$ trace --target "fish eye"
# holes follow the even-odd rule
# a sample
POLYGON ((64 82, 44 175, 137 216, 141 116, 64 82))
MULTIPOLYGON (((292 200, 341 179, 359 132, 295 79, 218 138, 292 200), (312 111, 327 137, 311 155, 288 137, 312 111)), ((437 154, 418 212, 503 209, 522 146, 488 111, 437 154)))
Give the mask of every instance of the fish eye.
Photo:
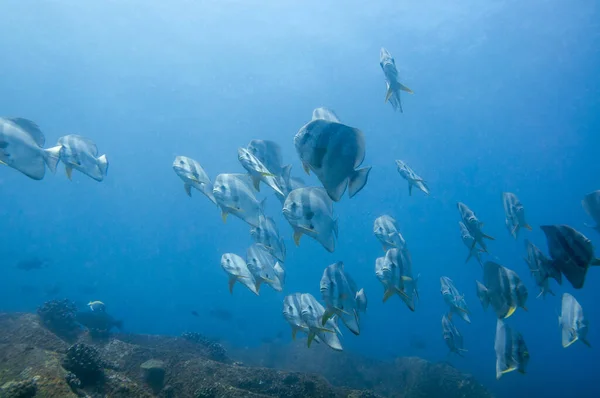
POLYGON ((310 229, 315 229, 314 225, 311 223, 309 226, 310 229))
POLYGON ((182 160, 180 160, 179 163, 180 165, 184 165, 184 161, 182 160))

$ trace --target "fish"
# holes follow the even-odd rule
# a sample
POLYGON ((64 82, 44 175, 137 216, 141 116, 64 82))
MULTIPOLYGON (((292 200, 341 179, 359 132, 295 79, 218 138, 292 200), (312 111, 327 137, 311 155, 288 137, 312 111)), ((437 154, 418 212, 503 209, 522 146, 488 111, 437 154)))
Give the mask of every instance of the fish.
POLYGON ((300 299, 302 295, 301 293, 296 293, 285 296, 283 302, 283 315, 286 320, 291 327, 292 331, 292 339, 295 340, 298 331, 300 331, 308 334, 309 330, 308 325, 304 321, 301 316, 300 309, 301 308, 300 299))
POLYGON ((252 154, 272 173, 276 175, 282 175, 283 168, 281 150, 280 146, 274 141, 254 139, 250 141, 246 148, 252 154))
POLYGON ((398 229, 396 220, 392 217, 388 215, 383 215, 375 219, 373 229, 375 235, 382 245, 383 250, 387 252, 391 248, 398 248, 402 250, 406 249, 406 241, 398 229))
POLYGON ((481 252, 483 251, 477 248, 475 240, 468 230, 464 223, 461 221, 459 221, 459 226, 462 240, 465 245, 469 250, 469 254, 464 262, 466 263, 472 258, 476 258, 479 264, 483 267, 483 263, 481 257, 481 252))
POLYGON ((376 260, 376 265, 375 272, 377 277, 384 286, 384 292, 383 303, 395 294, 398 294, 411 311, 415 311, 415 306, 414 297, 416 294, 416 283, 412 276, 412 265, 410 259, 406 252, 396 248, 388 249, 384 258, 376 260))
POLYGON ((209 200, 215 204, 218 204, 213 193, 213 185, 208 175, 202 167, 199 162, 191 158, 184 156, 176 156, 173 164, 173 168, 175 172, 181 179, 184 183, 184 189, 187 195, 191 197, 191 188, 194 188, 206 196, 209 200))
POLYGON ((525 305, 528 295, 527 289, 519 277, 514 271, 504 267, 494 262, 489 261, 484 264, 484 283, 477 281, 477 294, 485 310, 490 304, 499 319, 504 319, 510 317, 518 307, 528 310, 525 305))
POLYGON ((597 190, 586 195, 582 201, 582 205, 587 214, 593 219, 596 224, 595 226, 585 225, 594 229, 598 232, 600 232, 600 190, 597 190))
POLYGON ((83 311, 81 312, 77 312, 75 316, 75 320, 82 325, 89 329, 109 332, 112 328, 116 328, 122 330, 123 328, 123 320, 117 320, 110 315, 105 311, 83 311))
POLYGON ((87 305, 90 309, 92 311, 101 311, 99 312, 105 311, 105 305, 103 302, 99 301, 90 301, 87 305))
POLYGON ((98 149, 95 143, 88 138, 74 134, 59 137, 57 145, 61 146, 60 153, 60 159, 65 166, 65 171, 69 180, 72 180, 72 170, 75 169, 95 180, 99 182, 103 181, 107 174, 109 164, 106 155, 98 155, 98 149))
POLYGON ((286 247, 283 239, 280 235, 277 225, 271 217, 261 216, 259 219, 259 225, 250 229, 250 234, 255 243, 262 243, 280 262, 285 262, 286 252, 286 247))
POLYGON ((446 315, 442 315, 442 323, 443 337, 446 343, 450 350, 450 353, 455 353, 463 358, 463 352, 467 352, 467 350, 463 348, 463 338, 461 334, 456 327, 446 315))
POLYGON ((293 190, 287 197, 282 210, 284 216, 293 228, 294 232, 293 238, 296 246, 299 246, 300 240, 303 234, 307 235, 319 242, 328 252, 333 252, 335 248, 336 239, 338 235, 338 221, 333 212, 333 203, 323 188, 317 187, 307 187, 293 190))
POLYGON ((262 181, 266 185, 273 189, 277 194, 284 195, 279 185, 275 175, 255 156, 246 148, 238 148, 238 159, 244 168, 249 174, 252 180, 254 189, 260 192, 260 182, 262 181))
POLYGON ((194 317, 199 317, 199 313, 197 311, 193 310, 192 312, 191 310, 191 315, 196 316, 194 317))
POLYGON ((275 192, 276 197, 278 198, 283 205, 289 193, 295 189, 300 188, 306 187, 306 185, 302 179, 291 176, 291 165, 283 166, 282 174, 275 177, 277 183, 280 188, 282 193, 275 192))
POLYGON ((49 266, 50 262, 49 260, 43 259, 36 257, 20 261, 16 264, 16 268, 21 270, 28 271, 36 269, 40 269, 45 268, 49 266))
POLYGON ((531 232, 532 228, 526 221, 524 207, 515 194, 508 192, 503 192, 502 196, 503 198, 503 203, 505 214, 505 223, 510 234, 516 239, 520 228, 525 228, 531 232))
POLYGON ((368 307, 368 302, 366 294, 364 291, 364 288, 362 288, 357 292, 356 296, 356 300, 357 310, 359 312, 366 313, 367 305, 368 307))
POLYGON ((335 315, 337 315, 351 332, 356 335, 360 334, 359 316, 358 312, 359 306, 359 301, 364 299, 366 304, 366 296, 364 296, 364 289, 360 295, 355 282, 345 270, 342 261, 329 265, 324 271, 320 283, 320 290, 322 299, 325 303, 325 311, 323 315, 321 323, 325 325, 327 321, 335 315))
POLYGON ((328 108, 324 107, 320 107, 313 110, 312 119, 312 120, 316 120, 318 119, 339 123, 341 123, 340 120, 334 111, 328 108))
POLYGON ((246 258, 247 267, 254 277, 256 290, 259 293, 262 282, 267 284, 277 291, 282 291, 284 280, 279 278, 284 278, 285 274, 282 266, 264 245, 255 243, 248 248, 246 258))
POLYGON ((222 321, 230 321, 233 319, 233 315, 229 310, 221 308, 211 308, 208 313, 211 317, 222 321))
POLYGON ((233 289, 235 282, 239 281, 251 291, 258 296, 260 294, 256 288, 256 282, 254 277, 248 268, 246 261, 241 257, 233 253, 227 253, 222 255, 220 264, 223 269, 229 276, 229 289, 230 293, 233 293, 233 289))
POLYGON ((588 269, 591 265, 600 266, 600 260, 594 256, 594 249, 590 240, 580 232, 569 226, 565 225, 546 225, 540 227, 546 236, 547 240, 549 254, 553 261, 553 266, 562 272, 567 279, 575 289, 582 289, 588 269))
POLYGON ((463 202, 458 202, 457 205, 462 221, 470 234, 474 239, 471 249, 474 247, 476 243, 479 244, 482 249, 487 253, 487 248, 483 239, 495 240, 494 238, 486 234, 482 231, 483 223, 479 221, 474 212, 470 209, 463 202))
POLYGON ((397 169, 399 173, 408 183, 409 196, 412 195, 412 190, 413 186, 417 188, 423 192, 427 195, 431 194, 425 181, 412 170, 406 163, 401 160, 396 160, 397 169))
POLYGON ((413 95, 413 91, 409 88, 405 86, 398 81, 398 71, 394 59, 388 50, 382 47, 380 51, 380 65, 384 74, 387 89, 386 91, 385 102, 390 102, 395 111, 403 112, 401 101, 400 92, 404 91, 413 95))
POLYGON ((448 315, 449 319, 451 319, 453 313, 458 314, 462 319, 468 323, 471 323, 469 316, 469 310, 463 295, 459 293, 452 280, 445 276, 440 277, 441 289, 441 293, 445 302, 450 308, 450 312, 448 315))
POLYGON ((329 319, 323 326, 322 319, 325 309, 310 293, 305 293, 300 296, 300 310, 301 318, 308 328, 308 340, 307 344, 309 348, 313 340, 317 337, 324 343, 331 348, 337 351, 342 351, 342 346, 337 334, 341 334, 337 325, 336 324, 336 317, 329 319))
POLYGON ((307 175, 312 170, 323 185, 331 199, 336 202, 340 201, 347 189, 350 199, 365 187, 372 167, 365 167, 357 169, 363 162, 365 155, 365 140, 363 132, 358 129, 343 124, 321 119, 315 119, 303 126, 294 137, 294 145, 307 175))
POLYGON ((517 370, 522 374, 526 374, 526 368, 530 358, 529 352, 525 343, 524 339, 520 333, 513 330, 502 320, 498 318, 497 322, 495 342, 496 362, 496 378, 499 379, 504 374, 517 370))
POLYGON ((555 293, 549 288, 549 278, 552 277, 556 279, 560 284, 562 281, 562 276, 560 271, 556 270, 552 262, 534 244, 527 240, 525 240, 525 244, 527 252, 527 257, 524 258, 535 281, 537 286, 541 289, 538 298, 541 296, 545 297, 548 293, 555 296, 555 293))
POLYGON ((254 227, 259 226, 260 218, 264 213, 264 200, 259 202, 254 193, 250 185, 247 175, 241 174, 219 174, 215 180, 213 194, 218 204, 222 211, 222 216, 223 222, 226 222, 228 214, 232 214, 254 227))
POLYGON ((46 167, 54 174, 60 158, 61 145, 50 148, 44 149, 45 141, 45 137, 37 124, 30 120, 22 118, 18 118, 0 117, 0 165, 5 165, 14 169, 34 180, 40 180, 44 179, 46 167))
POLYGON ((587 336, 589 328, 589 322, 584 316, 583 309, 577 300, 570 293, 564 293, 562 297, 561 314, 558 318, 559 324, 561 328, 562 340, 562 345, 565 349, 578 340, 591 348, 591 345, 587 339, 587 336))

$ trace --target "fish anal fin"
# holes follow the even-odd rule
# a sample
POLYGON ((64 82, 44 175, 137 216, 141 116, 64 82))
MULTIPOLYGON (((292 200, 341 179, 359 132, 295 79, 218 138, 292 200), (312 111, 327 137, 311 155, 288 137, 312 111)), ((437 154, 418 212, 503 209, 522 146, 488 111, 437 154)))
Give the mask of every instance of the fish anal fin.
POLYGON ((233 277, 229 279, 228 284, 230 294, 233 294, 233 290, 236 280, 236 278, 233 278, 233 277))
POLYGON ((298 247, 300 243, 300 240, 302 236, 302 231, 296 230, 295 232, 294 230, 293 238, 295 245, 298 247))
POLYGON ((260 192, 260 178, 256 177, 253 177, 252 180, 254 189, 258 192, 260 192))
POLYGON ((73 168, 71 166, 67 165, 65 165, 65 171, 66 175, 69 180, 72 180, 72 172, 73 168))
POLYGON ((410 94, 414 94, 414 93, 411 89, 404 85, 400 83, 397 83, 399 89, 406 92, 410 94))
POLYGON ((184 189, 187 195, 190 197, 192 196, 191 191, 191 185, 186 183, 184 185, 184 189))

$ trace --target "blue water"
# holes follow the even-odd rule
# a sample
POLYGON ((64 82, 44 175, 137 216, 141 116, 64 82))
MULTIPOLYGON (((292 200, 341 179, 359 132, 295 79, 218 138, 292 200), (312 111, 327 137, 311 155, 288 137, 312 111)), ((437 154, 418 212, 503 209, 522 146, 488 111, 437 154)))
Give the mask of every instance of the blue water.
MULTIPOLYGON (((375 6, 364 2, 164 1, 153 0, 102 2, 20 0, 0 3, 0 115, 25 117, 39 123, 50 146, 62 135, 76 133, 92 138, 110 161, 109 176, 100 184, 75 171, 70 182, 61 170, 36 182, 7 167, 0 168, 0 311, 32 311, 49 297, 42 292, 21 292, 21 286, 61 285, 60 295, 84 305, 90 300, 103 300, 112 314, 125 320, 127 332, 179 334, 183 331, 198 331, 244 346, 259 346, 261 338, 290 330, 280 313, 285 293, 309 292, 319 298, 318 284, 324 267, 340 259, 366 293, 370 301, 359 338, 345 332, 344 349, 382 358, 416 354, 434 362, 446 360, 474 376, 499 396, 600 397, 600 388, 593 378, 600 344, 599 290, 600 270, 592 268, 582 291, 550 283, 558 297, 535 298, 538 291, 523 260, 525 236, 547 252, 540 224, 566 223, 582 231, 600 248, 600 236, 582 225, 590 221, 579 204, 585 194, 600 187, 597 151, 600 126, 600 12, 597 1, 379 1, 375 6), (364 164, 374 166, 367 187, 351 200, 346 197, 334 207, 340 219, 339 240, 334 255, 306 236, 296 249, 276 198, 270 195, 266 212, 276 218, 288 245, 286 288, 282 294, 265 287, 258 298, 239 285, 231 296, 218 259, 226 251, 243 255, 251 241, 248 226, 232 216, 224 226, 218 209, 196 191, 190 200, 170 165, 177 154, 197 158, 212 178, 223 172, 243 172, 235 151, 256 137, 280 143, 286 163, 292 163, 295 176, 303 175, 292 138, 318 105, 332 107, 343 121, 366 132, 367 154, 364 164), (500 263, 516 271, 529 289, 528 312, 520 310, 507 322, 523 334, 531 355, 527 375, 512 373, 495 380, 494 314, 483 311, 475 294, 475 279, 482 279, 479 264, 464 262, 467 252, 458 233, 456 201, 466 202, 485 224, 485 231, 497 239, 488 246, 500 263), (396 297, 382 304, 382 289, 374 274, 374 260, 384 254, 371 229, 375 217, 386 213, 396 218, 412 253, 415 273, 420 273, 420 303, 413 314, 396 297), (447 310, 439 291, 439 276, 451 277, 470 305, 472 324, 455 321, 465 338, 466 358, 449 356, 441 334, 441 315, 447 310), (591 350, 580 343, 563 350, 557 318, 562 292, 574 293, 589 317, 591 350), (416 93, 403 96, 404 114, 395 113, 384 101, 385 86, 377 55, 383 45, 395 56, 403 82, 416 93), (501 192, 514 191, 525 206, 533 232, 522 231, 516 243, 505 229, 501 192), (395 171, 394 159, 403 159, 428 181, 433 195, 408 194, 407 184, 395 171), (16 262, 35 255, 53 261, 48 268, 27 272, 13 268, 16 262), (206 315, 209 308, 228 308, 237 320, 228 323, 206 315), (414 333, 422 337, 428 349, 416 350, 407 343, 414 333), (98 292, 86 295, 80 288, 95 284, 98 292)), ((307 182, 319 184, 314 177, 303 176, 307 182)))

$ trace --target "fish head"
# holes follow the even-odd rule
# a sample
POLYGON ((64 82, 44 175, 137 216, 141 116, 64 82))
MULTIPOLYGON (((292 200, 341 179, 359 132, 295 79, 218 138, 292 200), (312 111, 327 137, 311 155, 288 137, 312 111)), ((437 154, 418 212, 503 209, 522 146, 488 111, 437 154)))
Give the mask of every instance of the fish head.
POLYGON ((238 150, 238 159, 244 168, 249 171, 254 170, 252 171, 258 170, 258 165, 259 161, 250 151, 245 148, 240 147, 238 150))
POLYGON ((235 254, 231 253, 224 253, 221 258, 221 267, 228 273, 232 275, 241 275, 241 265, 244 264, 244 260, 239 256, 235 254))
POLYGON ((304 217, 303 211, 303 207, 301 201, 300 189, 291 192, 286 199, 282 211, 284 216, 290 223, 295 222, 301 221, 304 217))
POLYGON ((184 156, 177 156, 173 162, 173 168, 176 174, 182 178, 186 178, 192 174, 192 170, 191 163, 190 159, 184 156))
POLYGON ((241 210, 241 202, 240 193, 235 183, 235 178, 230 176, 222 175, 218 175, 213 186, 213 194, 220 206, 226 207, 229 211, 236 212, 241 210))
POLYGON ((299 326, 303 324, 300 311, 300 304, 299 300, 300 294, 296 292, 295 294, 289 295, 284 298, 283 305, 283 315, 287 322, 292 325, 299 326))

